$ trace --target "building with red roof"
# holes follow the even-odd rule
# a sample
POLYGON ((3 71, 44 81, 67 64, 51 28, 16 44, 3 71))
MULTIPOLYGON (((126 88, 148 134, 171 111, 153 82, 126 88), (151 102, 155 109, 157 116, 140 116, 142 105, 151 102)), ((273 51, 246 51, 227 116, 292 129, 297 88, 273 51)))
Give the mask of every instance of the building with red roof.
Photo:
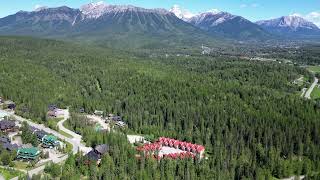
POLYGON ((178 159, 178 158, 182 159, 187 158, 193 158, 197 157, 201 159, 204 155, 205 147, 201 145, 189 143, 189 142, 180 141, 178 140, 164 137, 160 137, 156 142, 148 144, 146 144, 142 146, 137 148, 138 151, 143 152, 147 155, 153 155, 155 159, 163 158, 178 159), (177 149, 174 151, 172 150, 177 149))

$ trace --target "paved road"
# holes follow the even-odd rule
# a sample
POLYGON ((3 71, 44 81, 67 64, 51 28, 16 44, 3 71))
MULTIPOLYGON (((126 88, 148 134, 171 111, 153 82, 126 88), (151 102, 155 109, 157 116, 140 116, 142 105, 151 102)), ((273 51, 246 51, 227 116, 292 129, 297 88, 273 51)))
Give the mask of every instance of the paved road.
MULTIPOLYGON (((281 179, 282 180, 293 180, 297 177, 296 176, 292 176, 292 177, 281 179)), ((301 180, 305 178, 305 176, 303 175, 298 177, 300 178, 298 179, 302 179, 301 180)))
POLYGON ((313 84, 311 86, 307 91, 305 94, 305 98, 310 99, 311 99, 311 94, 313 90, 317 84, 319 80, 317 80, 319 79, 315 77, 314 80, 313 84))
POLYGON ((303 88, 302 91, 302 93, 300 97, 304 97, 305 93, 307 90, 307 88, 303 88))
POLYGON ((70 118, 70 114, 68 109, 62 111, 64 111, 64 119, 60 121, 59 121, 57 125, 59 129, 71 135, 74 138, 68 138, 69 141, 67 141, 73 145, 73 152, 75 155, 78 151, 78 149, 82 152, 87 153, 93 149, 91 147, 87 147, 83 144, 81 143, 82 139, 82 136, 77 134, 74 132, 68 129, 63 126, 63 123, 70 118))
MULTIPOLYGON (((86 153, 92 150, 92 148, 90 147, 86 147, 85 145, 81 144, 81 140, 83 138, 79 135, 77 135, 73 132, 63 127, 63 122, 64 122, 70 117, 69 112, 68 110, 65 110, 64 119, 59 122, 59 128, 64 131, 65 129, 65 132, 69 133, 75 138, 69 138, 61 134, 56 131, 46 127, 42 124, 38 124, 24 118, 0 109, 0 113, 4 113, 13 116, 16 120, 21 122, 26 121, 29 125, 44 131, 50 134, 52 134, 60 139, 61 139, 72 144, 73 148, 72 149, 73 154, 76 154, 79 150, 85 153, 86 153)), ((29 177, 31 177, 35 174, 37 174, 44 170, 45 166, 45 165, 38 167, 29 171, 28 172, 29 177)), ((58 163, 62 162, 68 158, 68 155, 66 155, 62 157, 52 157, 50 160, 55 163, 58 163)))

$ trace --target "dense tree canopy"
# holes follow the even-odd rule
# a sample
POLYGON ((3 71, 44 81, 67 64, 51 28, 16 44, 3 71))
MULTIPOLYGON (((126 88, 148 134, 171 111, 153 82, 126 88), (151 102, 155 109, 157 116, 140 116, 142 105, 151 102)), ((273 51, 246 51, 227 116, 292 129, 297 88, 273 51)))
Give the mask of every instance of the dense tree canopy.
MULTIPOLYGON (((255 179, 275 177, 279 178, 297 174, 308 174, 320 171, 320 111, 315 102, 303 100, 295 92, 299 89, 290 82, 302 75, 310 76, 305 70, 298 67, 272 62, 245 61, 234 58, 190 56, 186 57, 150 58, 142 55, 103 49, 84 47, 48 40, 1 38, 0 45, 1 62, 0 71, 0 96, 14 100, 18 104, 17 113, 42 122, 45 118, 48 104, 56 104, 61 107, 69 106, 76 112, 83 107, 88 114, 97 109, 123 116, 132 131, 156 136, 166 136, 205 145, 208 159, 200 163, 184 161, 175 162, 164 160, 159 163, 151 160, 137 161, 134 157, 134 151, 122 137, 94 132, 74 122, 70 124, 74 129, 83 133, 88 144, 93 145, 104 142, 113 143, 108 138, 115 138, 116 155, 110 154, 103 159, 102 166, 111 171, 101 171, 91 167, 92 171, 80 168, 79 172, 90 177, 89 173, 100 172, 105 174, 94 173, 97 178, 113 176, 117 179, 144 179, 161 177, 165 179, 181 178, 188 179, 195 177, 202 179, 255 179)), ((65 165, 67 169, 74 169, 76 162, 65 165)))

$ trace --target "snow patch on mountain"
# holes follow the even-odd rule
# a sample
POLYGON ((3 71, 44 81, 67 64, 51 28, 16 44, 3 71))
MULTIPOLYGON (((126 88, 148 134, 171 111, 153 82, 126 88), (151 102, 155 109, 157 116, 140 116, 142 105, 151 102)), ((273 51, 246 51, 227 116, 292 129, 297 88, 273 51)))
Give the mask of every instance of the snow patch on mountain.
POLYGON ((195 25, 202 24, 200 23, 206 22, 210 22, 210 26, 213 27, 218 25, 224 22, 232 19, 236 17, 236 16, 226 12, 215 11, 212 11, 208 12, 202 13, 193 17, 188 20, 188 22, 190 22, 195 25))
POLYGON ((81 6, 80 10, 86 19, 87 18, 92 19, 96 19, 106 14, 111 13, 120 13, 128 11, 139 12, 144 12, 164 14, 169 14, 170 12, 164 9, 159 8, 157 9, 148 9, 137 7, 130 5, 109 5, 105 3, 102 1, 95 3, 91 3, 81 6))
POLYGON ((94 19, 98 18, 107 12, 108 5, 102 1, 100 1, 95 3, 91 3, 81 6, 80 10, 87 18, 91 18, 94 19))

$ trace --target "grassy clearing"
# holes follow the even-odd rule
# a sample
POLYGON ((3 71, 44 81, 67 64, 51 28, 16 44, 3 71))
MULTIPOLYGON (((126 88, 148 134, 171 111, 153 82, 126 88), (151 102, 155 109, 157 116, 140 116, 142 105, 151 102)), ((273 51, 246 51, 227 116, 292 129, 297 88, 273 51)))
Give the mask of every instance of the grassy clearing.
POLYGON ((49 128, 57 130, 57 125, 59 121, 63 120, 63 118, 51 118, 53 119, 48 119, 46 123, 46 124, 49 128))
POLYGON ((59 129, 58 132, 64 136, 69 138, 73 138, 73 136, 59 129))
POLYGON ((30 169, 29 164, 29 163, 21 161, 16 161, 14 162, 15 166, 14 167, 18 169, 29 170, 30 169))
POLYGON ((72 152, 73 145, 68 142, 63 142, 67 145, 66 146, 65 152, 67 153, 72 152))
POLYGON ((316 73, 320 73, 320 66, 311 66, 307 67, 308 70, 316 73))
POLYGON ((23 175, 23 173, 19 171, 13 170, 15 169, 7 168, 0 168, 0 172, 5 179, 11 179, 18 176, 23 175))
POLYGON ((320 98, 320 88, 317 86, 316 86, 311 94, 311 98, 313 99, 317 99, 320 98))

